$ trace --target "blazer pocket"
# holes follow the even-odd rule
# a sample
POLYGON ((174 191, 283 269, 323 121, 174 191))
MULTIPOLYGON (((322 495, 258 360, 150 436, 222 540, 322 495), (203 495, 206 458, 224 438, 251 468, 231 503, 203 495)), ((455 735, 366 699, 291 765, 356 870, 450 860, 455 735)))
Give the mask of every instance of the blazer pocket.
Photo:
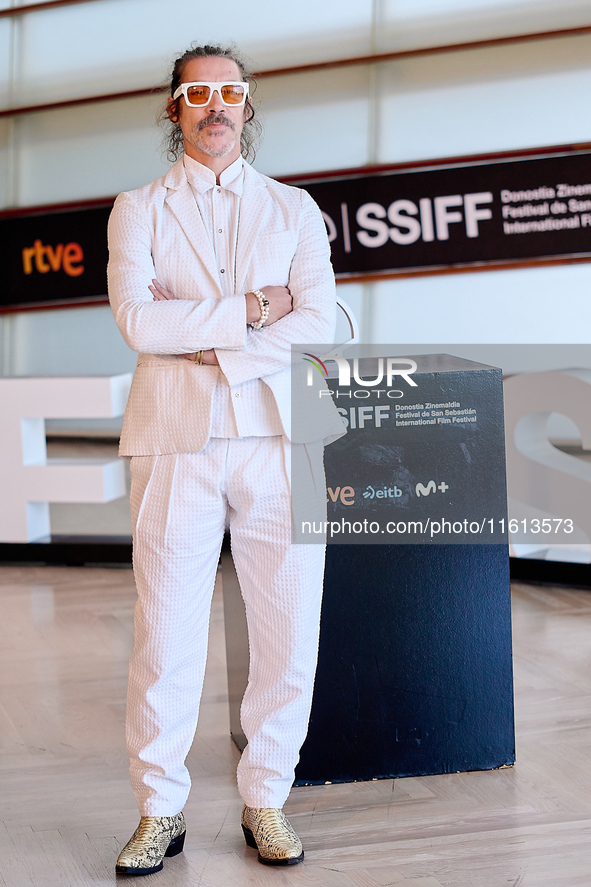
POLYGON ((175 367, 178 363, 179 359, 185 359, 180 355, 149 355, 140 354, 135 368, 151 367, 166 368, 175 367))
POLYGON ((265 285, 287 285, 292 261, 297 245, 297 241, 295 235, 288 231, 283 231, 260 235, 257 239, 255 247, 251 255, 246 276, 247 286, 260 288, 265 285))
POLYGON ((294 233, 286 228, 282 230, 278 230, 264 231, 259 234, 257 238, 257 243, 262 241, 271 240, 279 240, 283 239, 285 240, 294 239, 294 233))
POLYGON ((288 230, 284 230, 261 234, 257 237, 255 251, 258 253, 266 249, 273 251, 288 251, 290 246, 293 246, 293 252, 297 244, 296 237, 294 233, 288 230))

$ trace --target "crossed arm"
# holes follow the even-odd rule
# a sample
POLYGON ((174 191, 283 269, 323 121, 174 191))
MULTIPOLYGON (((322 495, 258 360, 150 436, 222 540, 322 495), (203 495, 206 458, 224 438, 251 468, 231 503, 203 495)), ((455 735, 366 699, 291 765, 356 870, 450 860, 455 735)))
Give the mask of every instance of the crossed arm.
MULTIPOLYGON (((109 222, 109 293, 115 319, 126 342, 132 350, 149 355, 177 355, 193 361, 197 350, 205 351, 203 363, 218 364, 231 386, 279 372, 291 366, 292 345, 299 343, 327 343, 333 340, 336 308, 335 289, 325 225, 319 210, 305 192, 300 192, 301 212, 298 220, 297 247, 287 266, 280 258, 271 256, 268 265, 269 277, 288 278, 288 286, 265 286, 262 290, 270 303, 269 318, 261 330, 253 330, 247 325, 260 317, 259 301, 249 292, 221 298, 205 274, 202 300, 188 297, 194 286, 186 272, 191 252, 179 258, 183 292, 167 280, 168 290, 157 279, 153 252, 157 226, 138 196, 131 192, 118 197, 109 222), (153 281, 148 291, 147 281, 153 281)), ((178 247, 177 224, 170 232, 169 244, 160 244, 160 252, 178 247)), ((250 277, 265 279, 265 263, 259 256, 257 273, 250 277)), ((178 277, 167 267, 167 277, 178 277)))
MULTIPOLYGON (((266 286, 260 290, 268 301, 269 316, 262 326, 269 326, 293 311, 293 301, 288 288, 281 286, 266 286)), ((260 317, 260 308, 258 300, 252 292, 247 292, 245 296, 246 304, 246 323, 250 324, 258 321, 260 317)), ((153 278, 152 283, 148 288, 153 296, 153 301, 167 301, 177 299, 174 295, 165 289, 157 280, 153 278)), ((203 351, 202 364, 220 366, 214 348, 203 351)), ((181 355, 191 361, 195 360, 197 352, 192 352, 181 355)))

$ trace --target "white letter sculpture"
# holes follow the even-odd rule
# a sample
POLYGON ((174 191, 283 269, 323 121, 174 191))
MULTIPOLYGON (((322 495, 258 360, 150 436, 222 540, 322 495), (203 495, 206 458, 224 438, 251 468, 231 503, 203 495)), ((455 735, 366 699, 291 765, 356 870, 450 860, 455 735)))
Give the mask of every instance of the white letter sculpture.
POLYGON ((591 370, 574 369, 560 371, 517 374, 504 381, 509 518, 517 522, 518 533, 512 535, 513 553, 519 556, 530 556, 550 560, 589 562, 591 558, 591 463, 562 452, 549 442, 546 429, 548 417, 554 412, 565 415, 574 421, 580 431, 583 450, 591 449, 591 370), (574 531, 569 534, 554 531, 560 518, 572 521, 574 531), (532 526, 542 528, 532 535, 532 526), (525 535, 522 530, 524 523, 528 530, 525 535))
POLYGON ((113 376, 95 377, 29 377, 0 379, 0 542, 30 542, 50 536, 49 502, 96 503, 108 502, 126 495, 124 468, 122 460, 48 460, 46 451, 45 418, 90 418, 115 417, 123 415, 131 381, 131 373, 113 376))

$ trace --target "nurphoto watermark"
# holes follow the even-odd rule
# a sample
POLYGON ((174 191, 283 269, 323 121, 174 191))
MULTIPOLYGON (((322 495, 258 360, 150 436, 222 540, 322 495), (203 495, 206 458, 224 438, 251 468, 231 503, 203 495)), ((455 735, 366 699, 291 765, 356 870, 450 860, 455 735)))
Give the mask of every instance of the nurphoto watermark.
MULTIPOLYGON (((305 481, 308 461, 292 465, 292 482, 294 541, 301 543, 356 544, 512 544, 517 555, 544 549, 574 551, 573 559, 590 551, 591 515, 591 462, 577 461, 568 454, 568 445, 577 446, 575 425, 556 423, 557 408, 591 416, 591 355, 586 355, 590 366, 571 371, 560 368, 570 355, 581 364, 584 353, 569 355, 568 346, 358 345, 333 354, 330 346, 308 345, 293 349, 292 416, 294 440, 313 440, 315 429, 324 441, 324 483, 305 481), (562 471, 568 487, 568 472, 577 469, 587 498, 586 509, 556 493, 556 484, 548 482, 543 493, 543 476, 562 471), (557 401, 548 383, 564 392, 557 401), (532 491, 531 478, 540 482, 532 491), (546 403, 545 413, 537 408, 546 403)), ((591 425, 589 421, 587 446, 591 449, 591 425)))

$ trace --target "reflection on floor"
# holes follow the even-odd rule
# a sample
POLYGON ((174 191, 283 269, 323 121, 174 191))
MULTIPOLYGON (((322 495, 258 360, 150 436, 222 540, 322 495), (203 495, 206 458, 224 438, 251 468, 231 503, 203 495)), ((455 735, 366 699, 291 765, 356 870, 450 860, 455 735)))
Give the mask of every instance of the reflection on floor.
MULTIPOLYGON (((195 784, 186 809, 188 836, 184 854, 167 861, 164 870, 146 881, 154 887, 241 887, 245 885, 284 885, 308 887, 585 887, 591 883, 591 600, 589 591, 520 585, 514 586, 514 610, 518 764, 507 770, 294 789, 287 810, 305 844, 305 864, 285 871, 260 867, 254 852, 245 847, 238 825, 241 804, 233 778, 239 753, 229 738, 221 599, 218 590, 214 601, 210 653, 201 720, 189 761, 195 784)), ((131 649, 134 588, 130 569, 27 568, 5 567, 0 568, 0 611, 3 616, 3 640, 0 649, 0 884, 4 887, 72 887, 113 884, 115 856, 136 825, 137 813, 128 783, 123 731, 127 658, 131 649)))

